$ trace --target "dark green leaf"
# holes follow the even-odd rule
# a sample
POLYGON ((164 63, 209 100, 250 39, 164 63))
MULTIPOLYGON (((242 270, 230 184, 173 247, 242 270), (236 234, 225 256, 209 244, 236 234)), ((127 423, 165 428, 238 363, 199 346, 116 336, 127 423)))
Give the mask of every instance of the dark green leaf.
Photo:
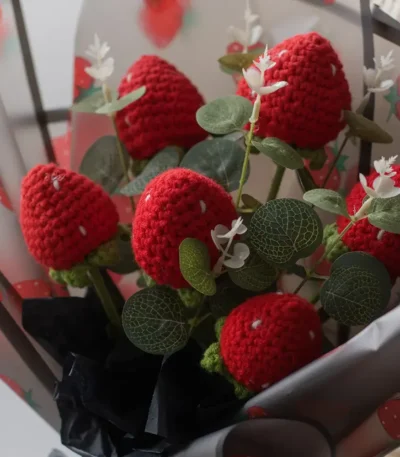
MULTIPOLYGON (((238 143, 223 139, 215 139, 211 140, 206 140, 199 143, 189 150, 179 166, 190 169, 207 176, 214 180, 224 187, 227 191, 231 192, 238 189, 244 160, 244 151, 238 143)), ((250 167, 248 167, 247 179, 250 172, 250 167)))
POLYGON ((142 273, 137 280, 136 283, 137 287, 142 288, 146 288, 147 286, 144 275, 142 273))
POLYGON ((393 142, 393 139, 391 135, 380 127, 379 125, 360 114, 355 113, 351 111, 344 111, 344 118, 346 122, 350 128, 350 134, 359 138, 362 140, 373 143, 379 143, 388 144, 393 142))
POLYGON ((140 175, 136 177, 133 181, 120 190, 121 195, 129 196, 140 195, 144 190, 148 183, 155 177, 165 171, 177 167, 179 164, 179 153, 177 148, 172 147, 168 147, 163 150, 154 156, 146 166, 140 175))
POLYGON ((119 111, 123 109, 139 99, 144 95, 147 87, 143 86, 139 88, 119 99, 113 99, 112 103, 107 103, 102 106, 96 110, 96 114, 105 114, 109 115, 119 111))
POLYGON ((383 313, 389 301, 392 284, 389 275, 383 264, 368 254, 361 252, 350 252, 341 256, 333 263, 329 280, 325 282, 321 290, 321 302, 326 312, 340 323, 346 325, 365 325, 371 323, 383 313))
POLYGON ((105 101, 103 93, 101 89, 93 93, 89 96, 80 101, 72 106, 71 109, 73 112, 94 113, 100 108, 105 105, 105 101))
POLYGON ((317 189, 318 187, 315 183, 312 176, 307 168, 302 168, 297 170, 296 171, 297 175, 300 185, 302 188, 303 192, 305 192, 313 189, 317 189))
POLYGON ((216 294, 216 284, 213 274, 210 269, 210 259, 207 246, 199 240, 191 238, 186 238, 180 245, 179 250, 180 270, 185 280, 195 289, 204 295, 210 296, 216 294))
POLYGON ((267 263, 260 257, 256 253, 252 253, 242 268, 229 271, 229 276, 236 285, 244 289, 257 292, 265 290, 273 284, 277 278, 278 274, 278 270, 273 266, 267 263))
POLYGON ((242 201, 244 205, 248 208, 256 210, 257 209, 263 205, 256 199, 250 195, 246 194, 243 194, 242 197, 242 201))
POLYGON ((197 111, 196 118, 198 123, 203 129, 212 134, 223 135, 242 129, 249 121, 253 110, 253 104, 246 98, 235 95, 229 96, 217 99, 203 106, 197 111))
POLYGON ((302 278, 306 278, 307 277, 307 273, 304 267, 305 266, 297 265, 299 264, 295 264, 293 265, 292 265, 286 269, 286 273, 290 275, 294 274, 295 275, 302 278))
POLYGON ((347 209, 347 205, 345 199, 338 193, 332 190, 324 189, 315 189, 307 192, 303 195, 303 199, 308 202, 317 207, 331 213, 344 216, 349 219, 350 219, 347 209))
POLYGON ((164 286, 158 286, 150 288, 144 289, 136 293, 128 299, 123 309, 122 318, 122 323, 124 331, 129 340, 136 346, 147 353, 154 354, 169 354, 177 351, 185 346, 189 337, 189 331, 187 323, 184 317, 183 306, 176 291, 164 286))
POLYGON ((119 262, 116 264, 109 267, 109 270, 119 274, 128 274, 140 269, 136 262, 133 254, 131 242, 130 238, 122 236, 118 236, 118 242, 119 262))
POLYGON ((228 54, 218 59, 218 61, 224 69, 233 71, 238 73, 242 73, 242 69, 246 69, 250 67, 253 63, 253 61, 263 53, 263 51, 254 51, 256 52, 242 53, 234 53, 228 54))
POLYGON ((260 142, 253 141, 253 144, 260 152, 269 157, 277 164, 289 169, 294 169, 292 170, 303 168, 304 166, 303 160, 297 151, 287 144, 277 138, 266 138, 260 142))
POLYGON ((225 317, 229 315, 231 311, 242 303, 255 294, 240 288, 235 284, 232 281, 228 275, 222 275, 218 280, 218 285, 216 294, 208 298, 208 303, 210 310, 215 318, 225 317))
MULTIPOLYGON (((86 176, 103 187, 108 193, 112 193, 117 187, 124 175, 124 174, 117 147, 117 140, 115 136, 108 135, 100 138, 88 149, 82 161, 78 172, 86 176)), ((127 164, 129 159, 127 154, 124 150, 124 157, 127 164)))
POLYGON ((315 211, 306 203, 293 199, 286 198, 271 201, 256 211, 251 221, 249 229, 249 239, 252 245, 260 256, 267 261, 275 265, 283 267, 292 265, 302 258, 309 257, 318 247, 322 243, 323 229, 321 221, 315 211))
POLYGON ((389 198, 378 198, 373 200, 370 210, 368 212, 368 221, 373 225, 378 228, 388 232, 393 233, 400 234, 400 196, 389 198))

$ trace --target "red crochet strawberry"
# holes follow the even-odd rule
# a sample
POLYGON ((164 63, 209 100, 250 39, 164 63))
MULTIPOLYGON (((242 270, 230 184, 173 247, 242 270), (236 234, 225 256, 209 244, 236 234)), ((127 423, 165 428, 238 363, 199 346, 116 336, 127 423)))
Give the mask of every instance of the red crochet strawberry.
POLYGON ((259 392, 269 387, 319 357, 322 352, 322 332, 320 320, 313 306, 301 297, 291 294, 284 294, 272 293, 251 298, 233 310, 225 320, 219 323, 219 344, 214 342, 206 352, 202 361, 202 367, 209 371, 215 371, 228 376, 235 386, 235 391, 238 396, 245 397, 249 392, 259 392))
MULTIPOLYGON (((342 115, 342 110, 349 110, 351 106, 351 96, 341 61, 328 40, 315 33, 293 36, 270 50, 270 59, 277 64, 265 73, 265 83, 270 84, 279 81, 288 81, 288 86, 272 94, 262 97, 261 111, 256 134, 261 137, 275 137, 300 148, 318 149, 330 141, 334 140, 345 125, 342 115)), ((239 84, 237 93, 254 101, 251 90, 244 79, 239 84)))
POLYGON ((179 72, 174 66, 157 56, 142 56, 128 71, 122 80, 119 87, 119 96, 123 96, 142 86, 146 86, 146 93, 142 98, 117 113, 116 119, 119 135, 127 150, 134 159, 143 159, 150 158, 167 146, 173 145, 188 149, 206 138, 208 134, 196 123, 196 112, 204 104, 204 100, 195 87, 186 76, 179 72))
POLYGON ((118 216, 114 205, 110 198, 101 187, 82 175, 60 168, 53 164, 35 166, 27 175, 22 182, 20 219, 24 237, 30 252, 39 263, 56 270, 66 270, 83 261, 87 255, 104 243, 114 237, 117 232, 118 216))
MULTIPOLYGON (((384 264, 390 275, 393 281, 400 276, 400 235, 387 232, 383 232, 378 228, 370 224, 367 218, 358 222, 351 228, 347 232, 342 239, 342 245, 337 245, 337 248, 329 258, 333 262, 337 256, 343 252, 343 248, 352 251, 362 251, 372 255, 384 264)), ((361 184, 357 183, 352 190, 346 199, 348 212, 352 215, 361 207, 366 194, 361 184)), ((333 230, 335 227, 328 226, 329 230, 334 232, 329 236, 336 236, 342 232, 350 221, 343 216, 338 216, 336 225, 337 231, 333 230)), ((398 173, 392 177, 396 187, 400 187, 400 165, 393 165, 393 171, 398 173)), ((368 186, 372 187, 373 181, 379 176, 377 172, 373 172, 367 179, 368 186)), ((326 228, 325 233, 328 233, 326 228)), ((325 242, 330 241, 326 239, 325 242)))
POLYGON ((82 91, 90 89, 94 83, 94 79, 89 75, 85 72, 85 68, 92 65, 90 61, 82 57, 76 56, 74 66, 74 101, 78 99, 82 91))
POLYGON ((181 168, 176 168, 165 172, 153 179, 147 186, 140 199, 133 223, 133 248, 136 260, 140 267, 159 284, 165 284, 178 289, 189 286, 180 272, 179 261, 179 247, 182 241, 187 238, 196 238, 208 246, 212 267, 216 263, 220 255, 211 237, 211 231, 219 224, 230 227, 233 220, 238 218, 230 195, 219 185, 211 179, 193 171, 181 168))

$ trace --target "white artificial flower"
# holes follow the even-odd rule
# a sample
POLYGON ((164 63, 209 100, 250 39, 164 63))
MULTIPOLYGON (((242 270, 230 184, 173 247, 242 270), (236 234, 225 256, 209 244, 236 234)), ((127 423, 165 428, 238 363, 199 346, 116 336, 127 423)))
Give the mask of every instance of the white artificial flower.
POLYGON ((86 53, 88 55, 94 59, 93 66, 85 68, 85 72, 95 79, 99 80, 103 85, 109 77, 113 74, 114 70, 114 59, 111 57, 105 58, 108 53, 110 48, 106 42, 101 43, 100 39, 96 33, 94 40, 94 44, 90 45, 86 53))
POLYGON ((261 96, 267 95, 272 93, 288 85, 288 83, 284 81, 274 83, 270 85, 264 86, 264 72, 253 68, 246 69, 248 70, 243 69, 243 74, 246 81, 248 85, 252 90, 255 93, 261 96))
POLYGON ((259 72, 264 72, 272 68, 276 65, 276 62, 271 61, 271 59, 268 53, 268 46, 267 44, 265 50, 263 54, 259 59, 258 61, 254 61, 254 65, 261 71, 259 72))
POLYGON ((387 56, 381 56, 380 58, 380 62, 375 58, 373 59, 375 64, 376 69, 380 70, 381 71, 389 71, 395 68, 394 64, 393 51, 392 49, 388 54, 387 56))
POLYGON ((223 263, 227 268, 237 269, 243 267, 247 258, 249 257, 250 253, 250 249, 246 244, 242 243, 236 243, 233 249, 233 255, 226 255, 230 258, 225 259, 223 263))
POLYGON ((372 185, 372 188, 368 186, 366 177, 362 174, 359 175, 360 183, 369 197, 374 198, 391 198, 400 195, 400 188, 395 187, 395 183, 391 178, 397 174, 392 167, 398 156, 393 156, 387 160, 383 157, 379 160, 374 162, 374 166, 379 175, 374 181, 372 185))
POLYGON ((233 220, 231 226, 231 230, 229 230, 224 234, 222 234, 222 233, 218 235, 218 238, 222 238, 229 239, 233 238, 237 235, 241 235, 247 232, 247 228, 243 223, 243 218, 239 216, 239 219, 235 220, 233 220))
POLYGON ((229 27, 229 31, 231 34, 234 40, 239 42, 243 46, 244 50, 243 52, 247 52, 249 47, 254 46, 260 39, 263 33, 263 28, 259 25, 254 24, 259 20, 259 16, 257 14, 253 14, 250 5, 250 0, 247 0, 247 3, 244 16, 245 22, 245 30, 243 30, 233 26, 229 27))
POLYGON ((246 24, 253 24, 257 21, 259 20, 259 15, 253 13, 250 6, 250 0, 247 0, 246 5, 246 7, 244 17, 246 24))
POLYGON ((390 51, 387 56, 381 56, 379 60, 374 58, 375 68, 367 68, 364 66, 363 70, 363 74, 364 82, 367 87, 368 91, 372 93, 384 92, 391 88, 394 84, 394 81, 392 79, 384 77, 384 73, 390 71, 395 68, 393 64, 394 60, 392 56, 393 52, 394 51, 390 51))

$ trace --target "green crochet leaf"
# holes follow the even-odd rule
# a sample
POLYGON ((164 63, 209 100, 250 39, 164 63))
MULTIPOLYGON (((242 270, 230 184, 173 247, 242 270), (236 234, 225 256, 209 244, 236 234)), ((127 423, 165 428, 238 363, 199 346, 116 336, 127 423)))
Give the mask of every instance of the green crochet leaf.
POLYGON ((389 133, 384 130, 377 124, 373 121, 368 119, 362 115, 350 111, 344 110, 344 118, 346 122, 350 128, 350 134, 361 139, 362 140, 373 143, 389 144, 393 142, 393 137, 389 133))
POLYGON ((327 261, 333 262, 337 259, 342 255, 350 251, 349 249, 342 241, 338 232, 338 228, 336 223, 335 223, 324 226, 323 244, 325 245, 325 250, 327 253, 327 261))
POLYGON ((177 167, 179 164, 180 158, 178 148, 174 147, 168 147, 163 150, 154 156, 146 166, 139 176, 138 176, 131 182, 120 190, 121 195, 129 196, 140 195, 144 190, 147 185, 153 178, 167 170, 177 167))
POLYGON ((185 306, 188 308, 197 308, 203 303, 204 299, 204 295, 197 291, 197 290, 189 288, 185 288, 183 289, 178 289, 178 293, 180 298, 185 306))
POLYGON ((88 275, 88 272, 90 268, 90 265, 81 263, 76 265, 69 270, 58 270, 50 269, 49 272, 50 277, 55 281, 63 285, 68 285, 72 287, 81 288, 87 287, 92 284, 92 283, 88 275))
POLYGON ((374 199, 370 208, 368 212, 368 221, 373 225, 378 228, 391 233, 400 234, 400 195, 395 197, 382 199, 380 198, 374 199))
POLYGON ((323 210, 334 214, 341 215, 345 216, 346 218, 350 219, 347 209, 347 205, 345 199, 338 193, 332 190, 324 189, 315 189, 307 192, 303 195, 303 199, 309 203, 323 210))
POLYGON ((257 253, 265 260, 279 267, 285 267, 295 264, 299 259, 307 257, 313 253, 322 242, 323 230, 322 223, 315 211, 306 203, 293 199, 281 199, 273 200, 257 210, 254 214, 250 224, 248 236, 251 244, 257 253))
POLYGON ((216 285, 214 276, 210 269, 210 259, 207 246, 199 240, 191 238, 184 239, 179 248, 180 270, 185 280, 195 289, 199 292, 204 295, 210 296, 216 294, 216 285))
POLYGON ((343 325, 365 325, 371 323, 383 313, 390 299, 391 283, 390 277, 384 265, 371 255, 361 252, 350 252, 339 257, 332 266, 331 276, 324 284, 321 290, 321 303, 327 314, 343 325))
MULTIPOLYGON (((238 143, 224 139, 214 139, 202 141, 189 150, 183 159, 180 165, 182 168, 187 168, 209 177, 221 185, 229 192, 236 191, 239 187, 244 157, 244 151, 238 143)), ((247 181, 250 171, 248 166, 248 171, 246 177, 247 181)))
POLYGON ((298 152, 286 143, 282 141, 277 138, 265 138, 261 142, 253 141, 253 145, 262 153, 272 159, 275 163, 284 167, 288 169, 296 170, 304 167, 304 163, 301 157, 298 152))
POLYGON ((147 87, 143 86, 130 93, 118 99, 113 97, 112 102, 103 104, 104 105, 96 110, 96 114, 102 114, 111 115, 125 108, 142 97, 146 92, 146 88, 147 87))
POLYGON ((217 373, 221 375, 225 375, 225 370, 223 362, 220 353, 220 348, 219 343, 212 343, 209 347, 205 352, 201 361, 201 367, 208 372, 213 373, 217 373))
POLYGON ((218 340, 220 340, 222 329, 225 323, 226 319, 226 317, 222 317, 218 319, 215 324, 215 332, 218 340))
MULTIPOLYGON (((83 159, 79 168, 79 173, 84 175, 100 185, 109 193, 114 192, 122 179, 124 174, 117 146, 117 138, 111 135, 107 135, 100 138, 94 142, 87 151, 83 159)), ((124 159, 128 165, 129 159, 128 154, 124 150, 124 159)))
POLYGON ((244 266, 238 269, 229 270, 229 276, 236 285, 244 289, 256 292, 264 290, 271 286, 274 283, 278 276, 278 270, 273 266, 263 260, 260 256, 255 253, 251 253, 244 266))
POLYGON ((164 286, 157 286, 144 289, 136 293, 128 299, 123 309, 122 318, 122 323, 125 334, 132 343, 139 348, 148 353, 155 354, 169 354, 177 351, 185 346, 189 337, 189 329, 183 312, 184 307, 176 291, 164 286))
POLYGON ((87 258, 87 261, 90 265, 102 267, 112 266, 118 263, 120 259, 120 256, 118 246, 118 240, 115 238, 106 243, 101 245, 94 251, 89 254, 87 258))
POLYGON ((229 96, 217 99, 203 106, 197 111, 196 118, 198 123, 203 129, 212 134, 223 135, 242 129, 248 122, 253 110, 253 105, 250 100, 240 96, 234 95, 229 96))

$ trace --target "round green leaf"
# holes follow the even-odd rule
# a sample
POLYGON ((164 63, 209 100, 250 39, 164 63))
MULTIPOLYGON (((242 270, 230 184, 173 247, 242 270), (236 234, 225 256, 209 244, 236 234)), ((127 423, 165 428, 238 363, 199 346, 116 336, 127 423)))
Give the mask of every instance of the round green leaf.
POLYGON ((298 260, 309 256, 318 248, 322 241, 323 233, 323 229, 321 221, 315 211, 306 203, 293 199, 276 199, 269 202, 255 212, 251 221, 249 229, 249 239, 252 245, 260 256, 268 262, 281 267, 293 265, 298 260))
POLYGON ((179 250, 180 270, 185 280, 195 289, 204 295, 210 296, 216 294, 216 284, 213 274, 210 269, 210 259, 207 246, 199 240, 191 238, 186 238, 180 245, 179 250))
POLYGON ((71 111, 75 112, 90 113, 96 113, 98 109, 105 105, 105 101, 103 92, 100 87, 95 92, 90 95, 82 100, 78 102, 71 107, 71 111))
POLYGON ((345 325, 365 325, 371 323, 383 313, 390 299, 391 285, 390 277, 384 265, 371 255, 361 252, 351 252, 341 256, 333 263, 330 278, 326 281, 321 290, 321 303, 328 315, 345 325))
POLYGON ((122 323, 124 331, 128 339, 136 346, 147 353, 154 354, 169 354, 177 351, 185 346, 189 337, 189 331, 187 323, 184 317, 183 306, 176 291, 164 286, 158 286, 151 288, 147 288, 140 291, 131 296, 125 304, 122 315, 122 323))
POLYGON ((350 128, 350 134, 359 138, 365 141, 373 143, 378 143, 389 144, 393 142, 393 137, 389 133, 382 129, 379 125, 360 114, 355 113, 351 111, 344 111, 344 118, 346 122, 350 128))
POLYGON ((253 110, 253 104, 247 99, 243 97, 235 95, 229 96, 217 99, 203 106, 197 111, 196 118, 198 123, 203 129, 212 134, 223 135, 242 129, 248 122, 253 110))
POLYGON ((344 217, 350 218, 349 214, 348 214, 346 202, 342 196, 338 193, 332 190, 324 189, 315 189, 307 192, 303 195, 303 199, 308 202, 319 208, 331 213, 346 216, 344 217))
POLYGON ((400 234, 400 195, 395 197, 382 199, 380 198, 374 199, 370 208, 368 216, 368 221, 373 225, 378 228, 386 231, 392 233, 400 234))
MULTIPOLYGON (((214 139, 202 141, 189 150, 179 166, 190 169, 207 176, 214 180, 222 186, 229 192, 239 189, 240 181, 244 159, 244 151, 238 143, 223 139, 214 139)), ((250 172, 250 166, 245 179, 247 180, 250 172)))
POLYGON ((255 51, 247 53, 234 53, 228 54, 218 59, 218 61, 223 68, 231 70, 235 72, 241 73, 242 69, 246 69, 250 67, 253 63, 253 61, 263 53, 263 51, 255 51))
MULTIPOLYGON (((117 147, 117 137, 110 135, 102 137, 95 141, 87 151, 83 159, 79 168, 79 173, 85 175, 93 181, 101 185, 108 193, 112 193, 117 187, 124 175, 124 174, 117 147)), ((129 160, 127 153, 125 153, 125 158, 127 164, 129 160)))
POLYGON ((244 266, 238 269, 232 270, 229 271, 229 275, 232 281, 238 286, 244 289, 256 292, 263 291, 272 285, 278 277, 278 270, 273 266, 265 262, 261 257, 254 253, 253 252, 247 260, 244 266))
POLYGON ((303 168, 304 166, 303 160, 298 152, 290 146, 277 138, 265 138, 262 142, 252 141, 253 144, 260 152, 269 157, 277 164, 289 169, 294 169, 292 170, 303 168))
POLYGON ((163 150, 154 156, 146 166, 140 175, 138 176, 131 182, 120 190, 121 195, 130 196, 139 195, 142 193, 149 182, 158 175, 167 170, 177 167, 180 159, 178 149, 173 147, 168 147, 163 150))
POLYGON ((98 114, 105 114, 109 115, 119 111, 123 109, 139 99, 144 95, 147 87, 143 86, 124 96, 119 99, 113 99, 111 103, 107 103, 102 106, 95 111, 98 114))

